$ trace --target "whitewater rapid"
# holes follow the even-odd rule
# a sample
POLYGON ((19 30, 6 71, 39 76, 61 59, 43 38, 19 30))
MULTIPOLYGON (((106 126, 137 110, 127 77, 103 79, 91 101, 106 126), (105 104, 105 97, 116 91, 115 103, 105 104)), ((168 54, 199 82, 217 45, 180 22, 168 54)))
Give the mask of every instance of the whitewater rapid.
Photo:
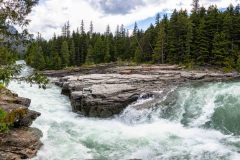
MULTIPOLYGON (((32 101, 30 109, 40 112, 41 116, 34 122, 32 126, 40 129, 43 133, 42 141, 44 145, 39 152, 35 160, 82 160, 86 159, 113 160, 137 159, 156 160, 222 160, 240 160, 240 139, 239 134, 240 130, 234 130, 238 125, 240 118, 240 83, 215 83, 198 86, 192 86, 176 89, 175 93, 176 101, 169 106, 156 106, 151 109, 137 111, 131 106, 127 107, 125 111, 119 116, 103 120, 103 119, 81 117, 71 111, 71 106, 68 97, 61 95, 61 89, 51 83, 46 90, 39 89, 38 86, 21 83, 12 81, 9 86, 10 89, 23 97, 30 98, 32 101), (233 118, 230 113, 224 112, 225 107, 233 109, 233 118), (228 120, 235 120, 228 125, 228 120)), ((144 103, 144 100, 139 100, 138 103, 144 103)), ((25 72, 29 72, 29 68, 25 68, 25 72)))

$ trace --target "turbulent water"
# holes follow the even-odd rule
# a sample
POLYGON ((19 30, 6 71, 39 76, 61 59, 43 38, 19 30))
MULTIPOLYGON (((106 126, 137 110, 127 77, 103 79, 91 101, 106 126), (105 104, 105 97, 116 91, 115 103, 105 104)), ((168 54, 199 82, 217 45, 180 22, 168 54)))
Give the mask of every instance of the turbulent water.
MULTIPOLYGON (((200 85, 193 85, 176 89, 165 101, 170 101, 157 104, 151 109, 136 111, 133 106, 129 106, 122 114, 113 118, 104 120, 100 119, 82 117, 71 112, 71 106, 68 98, 60 94, 61 89, 51 84, 47 90, 42 90, 35 86, 30 87, 29 84, 15 82, 11 82, 9 88, 13 91, 24 97, 30 98, 32 101, 30 108, 43 114, 34 122, 33 126, 42 130, 43 134, 42 141, 44 145, 34 159, 39 160, 69 160, 96 159, 103 160, 107 159, 112 160, 129 159, 133 158, 151 160, 186 160, 190 159, 195 160, 240 160, 240 82, 224 83, 212 83, 200 85)), ((29 69, 25 68, 24 73, 28 73, 29 69)), ((144 103, 144 100, 140 100, 136 103, 144 103)))

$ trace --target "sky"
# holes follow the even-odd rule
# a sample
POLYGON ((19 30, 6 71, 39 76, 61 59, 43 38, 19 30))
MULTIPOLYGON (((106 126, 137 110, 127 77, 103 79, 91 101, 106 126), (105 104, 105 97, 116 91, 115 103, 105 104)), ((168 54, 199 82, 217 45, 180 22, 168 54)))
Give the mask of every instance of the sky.
MULTIPOLYGON (((169 14, 175 9, 186 9, 189 11, 191 10, 191 6, 192 0, 40 0, 38 6, 34 7, 33 11, 28 18, 32 21, 28 27, 29 31, 34 34, 41 33, 43 38, 48 39, 52 37, 55 32, 57 35, 61 34, 61 27, 68 21, 70 22, 71 30, 76 30, 81 24, 82 19, 85 25, 85 31, 88 31, 90 22, 92 21, 94 26, 94 31, 103 33, 106 29, 106 26, 109 24, 113 33, 116 29, 116 26, 122 24, 131 31, 133 28, 133 24, 137 21, 139 29, 146 29, 149 25, 155 21, 155 16, 157 13, 164 14, 169 14)), ((225 8, 231 4, 236 5, 240 3, 240 0, 200 0, 200 5, 206 7, 210 5, 216 5, 220 8, 225 8)))

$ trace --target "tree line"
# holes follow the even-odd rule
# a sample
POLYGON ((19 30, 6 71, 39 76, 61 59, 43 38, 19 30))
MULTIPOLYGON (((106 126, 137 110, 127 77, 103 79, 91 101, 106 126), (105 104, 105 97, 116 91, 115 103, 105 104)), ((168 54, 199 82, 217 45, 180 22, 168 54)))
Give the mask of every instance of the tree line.
POLYGON ((214 5, 208 7, 207 9, 199 6, 199 0, 193 0, 193 8, 189 15, 186 10, 174 10, 170 17, 166 15, 161 16, 157 13, 155 24, 151 24, 148 29, 144 31, 138 28, 137 23, 135 23, 133 33, 130 35, 128 31, 123 25, 117 26, 115 33, 112 33, 108 24, 106 31, 102 34, 94 32, 94 27, 91 22, 88 33, 85 30, 84 22, 82 21, 81 26, 76 30, 70 33, 70 26, 68 21, 63 27, 61 36, 54 35, 50 40, 46 41, 39 35, 37 39, 29 46, 26 55, 26 60, 28 64, 40 70, 47 69, 60 69, 71 66, 80 66, 84 64, 91 64, 106 63, 120 61, 127 61, 139 63, 176 64, 182 64, 191 67, 195 65, 200 66, 212 66, 224 68, 227 72, 236 69, 240 70, 240 5, 235 6, 231 5, 223 11, 219 9, 214 5))

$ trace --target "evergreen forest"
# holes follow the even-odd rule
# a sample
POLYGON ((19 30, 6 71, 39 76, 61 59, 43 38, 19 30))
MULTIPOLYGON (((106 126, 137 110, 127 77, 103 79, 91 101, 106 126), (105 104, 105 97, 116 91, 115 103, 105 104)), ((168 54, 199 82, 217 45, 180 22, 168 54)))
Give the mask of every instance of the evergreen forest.
POLYGON ((193 3, 191 13, 189 13, 185 10, 174 10, 170 16, 157 14, 155 24, 151 24, 146 31, 139 29, 136 22, 134 26, 133 33, 131 33, 122 25, 117 26, 113 33, 107 24, 105 33, 98 33, 94 32, 94 26, 92 22, 86 27, 83 20, 77 29, 71 32, 69 21, 62 28, 62 34, 59 36, 54 35, 50 40, 44 40, 39 33, 36 40, 29 45, 26 55, 26 62, 33 67, 40 70, 51 69, 60 69, 72 66, 90 65, 94 64, 116 62, 133 62, 137 64, 145 63, 158 64, 177 64, 184 65, 188 67, 198 66, 223 68, 225 71, 240 70, 240 5, 235 6, 231 5, 227 8, 223 10, 219 9, 214 5, 207 7, 209 8, 200 7, 198 0, 194 0, 193 3))

